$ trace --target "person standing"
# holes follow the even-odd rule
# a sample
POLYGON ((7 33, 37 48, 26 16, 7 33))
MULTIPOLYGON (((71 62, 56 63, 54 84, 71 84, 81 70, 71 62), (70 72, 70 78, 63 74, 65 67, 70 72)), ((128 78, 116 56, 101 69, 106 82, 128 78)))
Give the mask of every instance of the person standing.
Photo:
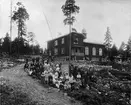
POLYGON ((24 68, 25 72, 28 72, 29 68, 28 58, 27 60, 26 58, 26 64, 25 62, 24 68))
POLYGON ((35 59, 32 59, 30 66, 30 71, 29 71, 31 76, 33 76, 35 71, 35 59))

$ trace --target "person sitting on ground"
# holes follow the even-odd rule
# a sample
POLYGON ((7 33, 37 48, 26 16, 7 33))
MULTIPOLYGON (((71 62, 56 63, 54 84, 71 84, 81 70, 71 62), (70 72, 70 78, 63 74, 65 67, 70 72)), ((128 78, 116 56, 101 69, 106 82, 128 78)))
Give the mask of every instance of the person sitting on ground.
MULTIPOLYGON (((36 64, 35 64, 35 74, 37 76, 38 79, 40 77, 40 64, 38 60, 36 61, 36 64)), ((37 58, 38 59, 38 58, 37 58)))
POLYGON ((69 80, 69 74, 67 73, 65 73, 65 79, 68 80, 69 80))
POLYGON ((26 58, 26 62, 24 66, 24 69, 27 73, 29 69, 29 67, 28 58, 27 60, 26 58))
POLYGON ((60 78, 62 74, 62 73, 61 69, 58 74, 59 75, 58 78, 60 78))
POLYGON ((45 60, 44 67, 47 71, 48 69, 49 71, 50 65, 47 60, 46 62, 45 60))
POLYGON ((51 66, 50 66, 48 71, 51 72, 53 72, 53 70, 51 66))
POLYGON ((52 76, 53 80, 53 84, 55 84, 55 83, 58 78, 58 73, 56 71, 55 74, 54 72, 52 76))
POLYGON ((55 84, 56 87, 59 91, 60 89, 60 85, 61 81, 57 78, 55 84))
POLYGON ((56 67, 56 72, 60 72, 60 69, 58 65, 56 67))
POLYGON ((71 88, 71 83, 70 85, 69 80, 66 80, 64 86, 65 91, 66 90, 71 88))
POLYGON ((41 61, 40 64, 40 70, 39 71, 41 76, 42 72, 44 72, 44 67, 41 61))
POLYGON ((58 79, 58 75, 59 76, 58 72, 55 72, 54 77, 56 79, 58 79))
POLYGON ((53 74, 50 70, 48 77, 49 83, 48 81, 49 85, 53 85, 53 74))
POLYGON ((75 80, 72 74, 69 78, 69 82, 71 86, 71 90, 75 89, 74 88, 74 85, 76 81, 75 80))
POLYGON ((60 88, 60 90, 64 90, 64 83, 62 82, 60 82, 59 90, 60 88))
POLYGON ((79 87, 82 86, 81 80, 81 76, 80 72, 78 72, 77 77, 77 82, 76 80, 77 88, 77 89, 81 88, 79 87))
POLYGON ((44 85, 45 81, 45 77, 44 72, 45 74, 44 70, 41 74, 41 81, 44 85))
POLYGON ((74 78, 72 74, 70 77, 69 75, 69 82, 72 83, 74 82, 74 78))
POLYGON ((79 71, 77 75, 77 80, 81 80, 81 75, 79 71))

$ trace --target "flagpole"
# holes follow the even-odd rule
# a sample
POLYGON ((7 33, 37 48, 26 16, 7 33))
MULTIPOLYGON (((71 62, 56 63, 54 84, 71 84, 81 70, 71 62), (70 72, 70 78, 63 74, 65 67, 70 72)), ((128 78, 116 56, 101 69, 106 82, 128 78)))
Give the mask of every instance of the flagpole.
MULTIPOLYGON (((71 75, 71 54, 72 56, 71 52, 72 53, 71 49, 72 45, 70 44, 72 44, 71 37, 72 32, 71 34, 72 31, 72 27, 70 23, 69 25, 69 75, 71 75)), ((71 14, 69 17, 71 18, 71 14)))
POLYGON ((10 55, 12 50, 11 48, 12 36, 12 0, 11 0, 10 5, 10 55))

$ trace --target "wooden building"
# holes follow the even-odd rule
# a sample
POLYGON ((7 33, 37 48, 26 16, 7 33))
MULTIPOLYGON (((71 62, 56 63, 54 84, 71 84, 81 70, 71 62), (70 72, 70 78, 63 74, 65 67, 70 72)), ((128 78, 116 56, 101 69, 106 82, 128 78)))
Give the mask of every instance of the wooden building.
MULTIPOLYGON (((105 47, 103 44, 98 44, 86 42, 84 40, 86 39, 85 35, 80 33, 72 32, 71 35, 71 59, 74 60, 81 60, 85 59, 90 60, 96 60, 98 61, 105 57, 104 56, 103 51, 105 47)), ((53 40, 49 40, 47 43, 47 48, 49 57, 51 58, 66 60, 70 59, 69 58, 69 52, 70 38, 70 34, 68 34, 54 39, 53 40)))

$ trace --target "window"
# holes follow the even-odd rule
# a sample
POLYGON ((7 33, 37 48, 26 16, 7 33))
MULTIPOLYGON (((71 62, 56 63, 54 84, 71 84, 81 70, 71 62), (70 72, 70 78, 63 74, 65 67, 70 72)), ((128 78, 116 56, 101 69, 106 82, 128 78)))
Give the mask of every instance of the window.
POLYGON ((95 61, 99 61, 99 58, 96 58, 94 57, 90 60, 95 61))
POLYGON ((94 55, 95 57, 96 53, 96 48, 94 46, 92 49, 92 55, 94 55))
POLYGON ((62 42, 60 43, 64 44, 64 38, 62 38, 62 42))
POLYGON ((56 47, 58 45, 58 41, 56 40, 54 44, 56 47))
POLYGON ((75 53, 80 53, 80 48, 75 48, 75 53))
POLYGON ((64 54, 64 48, 61 48, 61 54, 64 54))
POLYGON ((85 47, 85 55, 89 55, 89 48, 87 47, 85 47))
POLYGON ((51 56, 51 51, 49 51, 49 56, 51 56))
POLYGON ((54 50, 54 55, 58 55, 58 49, 56 47, 54 50))
POLYGON ((75 49, 72 49, 72 55, 76 54, 75 53, 75 49))
POLYGON ((78 38, 75 38, 74 43, 74 44, 78 44, 78 38))
POLYGON ((103 50, 102 52, 102 48, 99 48, 99 56, 102 56, 103 50))

